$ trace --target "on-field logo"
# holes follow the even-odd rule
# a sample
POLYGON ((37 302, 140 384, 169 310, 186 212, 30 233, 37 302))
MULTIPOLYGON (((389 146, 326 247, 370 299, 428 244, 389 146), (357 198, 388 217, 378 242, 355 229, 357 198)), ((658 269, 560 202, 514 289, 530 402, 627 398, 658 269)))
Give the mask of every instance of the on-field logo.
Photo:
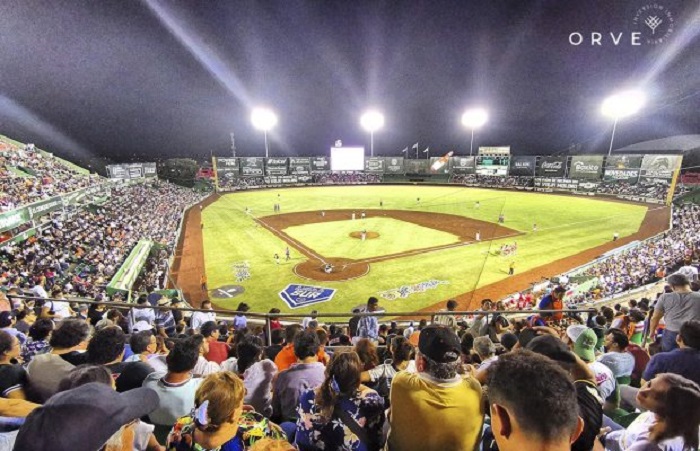
POLYGON ((210 296, 214 298, 223 299, 228 299, 232 298, 241 294, 245 291, 244 287, 237 285, 225 285, 210 291, 210 296))
POLYGON ((416 284, 406 285, 380 292, 379 296, 387 300, 392 300, 409 297, 411 294, 420 293, 436 288, 440 285, 449 284, 449 281, 430 280, 430 281, 421 282, 416 284))
POLYGON ((233 264, 233 272, 237 282, 241 282, 246 280, 250 278, 251 276, 249 263, 247 261, 243 262, 238 262, 233 264))
POLYGON ((291 308, 297 308, 309 305, 328 301, 332 299, 337 290, 329 288, 297 284, 289 284, 286 288, 279 293, 280 298, 291 308))

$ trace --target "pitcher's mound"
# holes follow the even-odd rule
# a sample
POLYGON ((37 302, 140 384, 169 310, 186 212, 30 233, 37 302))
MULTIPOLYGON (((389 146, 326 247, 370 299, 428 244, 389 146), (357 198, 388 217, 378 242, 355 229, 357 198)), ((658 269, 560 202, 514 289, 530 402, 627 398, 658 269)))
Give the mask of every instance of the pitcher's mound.
MULTIPOLYGON (((366 234, 366 239, 375 239, 379 237, 380 236, 377 232, 367 231, 366 234)), ((350 232, 349 236, 353 238, 360 239, 361 239, 362 235, 361 231, 350 232)))

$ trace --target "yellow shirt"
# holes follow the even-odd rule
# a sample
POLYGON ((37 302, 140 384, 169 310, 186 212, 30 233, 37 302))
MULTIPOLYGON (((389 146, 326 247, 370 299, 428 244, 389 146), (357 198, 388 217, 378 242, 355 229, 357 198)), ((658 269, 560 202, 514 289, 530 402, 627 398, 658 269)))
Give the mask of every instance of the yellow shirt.
POLYGON ((391 405, 390 431, 386 449, 393 451, 419 450, 424 451, 470 451, 476 448, 481 436, 484 414, 481 407, 481 385, 472 377, 464 377, 459 376, 452 381, 434 381, 425 373, 415 374, 402 371, 397 373, 392 382, 390 395, 391 405))

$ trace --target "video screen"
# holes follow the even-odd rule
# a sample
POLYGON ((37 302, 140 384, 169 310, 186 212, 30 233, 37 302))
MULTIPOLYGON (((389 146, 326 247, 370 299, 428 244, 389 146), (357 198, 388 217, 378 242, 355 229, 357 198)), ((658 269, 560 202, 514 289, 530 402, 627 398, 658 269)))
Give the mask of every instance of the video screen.
POLYGON ((331 147, 331 171, 363 171, 365 168, 365 151, 364 147, 331 147))

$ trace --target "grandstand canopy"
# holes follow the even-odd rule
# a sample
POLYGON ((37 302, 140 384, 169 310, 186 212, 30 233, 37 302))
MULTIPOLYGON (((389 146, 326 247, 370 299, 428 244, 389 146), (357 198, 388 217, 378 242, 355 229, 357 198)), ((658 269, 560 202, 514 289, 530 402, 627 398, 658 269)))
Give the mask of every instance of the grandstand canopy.
POLYGON ((681 135, 635 143, 615 150, 616 153, 638 153, 642 154, 653 153, 689 153, 695 151, 700 150, 700 134, 695 134, 691 135, 681 135))

